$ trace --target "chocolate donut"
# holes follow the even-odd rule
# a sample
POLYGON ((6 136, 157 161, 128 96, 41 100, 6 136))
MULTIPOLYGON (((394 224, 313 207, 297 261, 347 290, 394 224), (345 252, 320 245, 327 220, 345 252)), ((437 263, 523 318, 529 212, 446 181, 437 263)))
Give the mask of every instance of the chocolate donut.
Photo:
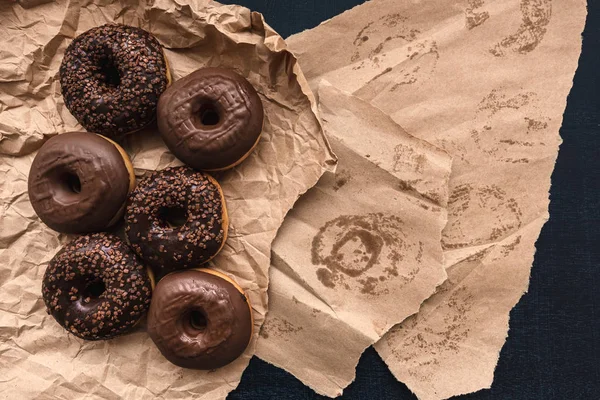
POLYGON ((252 335, 252 314, 249 302, 242 289, 229 278, 215 271, 202 269, 176 272, 165 277, 156 285, 148 317, 148 333, 164 357, 177 366, 195 369, 215 369, 228 364, 240 356, 246 348, 252 335))
POLYGON ((195 171, 188 167, 173 167, 154 173, 141 181, 129 197, 125 218, 126 222, 125 232, 132 248, 154 271, 158 277, 179 269, 196 267, 214 257, 222 248, 227 238, 228 220, 224 197, 220 185, 210 175, 195 171))
POLYGON ((48 313, 52 315, 59 324, 76 336, 88 340, 109 339, 129 331, 147 311, 151 300, 151 279, 145 267, 141 265, 127 245, 117 237, 111 234, 100 233, 80 237, 62 248, 50 262, 43 279, 42 294, 48 313))
POLYGON ((63 133, 48 140, 38 152, 31 166, 28 181, 29 198, 36 213, 45 224, 57 231, 67 233, 80 233, 101 231, 113 224, 122 216, 128 195, 135 185, 135 177, 131 163, 125 151, 113 141, 99 135, 84 132, 63 133))
POLYGON ((66 107, 77 120, 86 130, 115 138, 140 129, 154 121, 159 97, 168 86, 169 78, 168 65, 161 46, 155 37, 142 29, 130 26, 109 24, 93 28, 76 37, 67 48, 59 70, 61 88, 66 107))
POLYGON ((163 140, 174 155, 188 165, 198 170, 218 170, 230 168, 242 162, 258 143, 263 128, 263 107, 257 92, 245 78, 230 70, 218 68, 203 68, 177 81, 163 93, 159 101, 158 110, 158 127, 163 140))

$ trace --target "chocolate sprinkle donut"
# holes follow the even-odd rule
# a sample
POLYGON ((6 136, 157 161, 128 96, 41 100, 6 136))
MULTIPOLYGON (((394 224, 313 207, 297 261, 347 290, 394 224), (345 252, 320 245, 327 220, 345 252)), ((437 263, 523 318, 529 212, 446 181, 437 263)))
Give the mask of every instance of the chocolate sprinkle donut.
POLYGON ((122 240, 112 234, 99 233, 80 237, 68 244, 51 260, 43 278, 42 295, 48 311, 60 325, 76 336, 88 340, 96 340, 109 339, 129 331, 148 310, 151 299, 151 281, 146 268, 139 263, 134 254, 122 240))
POLYGON ((157 284, 148 316, 148 333, 161 352, 170 362, 181 367, 197 369, 212 369, 221 367, 233 361, 243 353, 251 338, 253 326, 251 310, 248 300, 239 286, 225 276, 211 270, 189 270, 169 274, 157 284))
POLYGON ((151 34, 139 28, 130 26, 107 24, 87 31, 75 38, 67 48, 59 70, 61 87, 66 107, 86 130, 117 138, 124 134, 138 130, 155 120, 158 100, 168 84, 168 69, 161 45, 151 34))
POLYGON ((126 224, 125 231, 132 248, 154 271, 159 278, 172 271, 198 266, 214 257, 222 248, 227 237, 228 221, 224 198, 220 186, 211 176, 187 167, 173 167, 154 173, 141 181, 129 197, 126 212, 126 224))

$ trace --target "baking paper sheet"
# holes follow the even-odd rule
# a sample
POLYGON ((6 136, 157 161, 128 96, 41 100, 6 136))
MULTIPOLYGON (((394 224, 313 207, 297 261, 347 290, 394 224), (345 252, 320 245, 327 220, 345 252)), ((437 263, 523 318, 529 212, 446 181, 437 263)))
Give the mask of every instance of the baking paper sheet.
POLYGON ((319 88, 319 108, 325 131, 339 160, 337 172, 324 175, 316 186, 301 198, 286 219, 273 244, 269 304, 270 310, 261 331, 257 355, 269 354, 268 361, 289 371, 322 394, 336 396, 353 379, 356 365, 364 349, 377 341, 394 325, 418 311, 420 305, 446 278, 442 257, 441 232, 446 223, 447 191, 452 160, 447 153, 408 134, 383 112, 363 101, 322 82, 319 88))
MULTIPOLYGON (((446 150, 453 158, 447 221, 442 240, 448 280, 423 306, 420 313, 393 329, 375 346, 396 377, 423 399, 439 399, 490 387, 498 355, 508 333, 508 313, 527 289, 537 236, 547 217, 550 178, 560 143, 559 128, 581 47, 581 35, 586 13, 584 0, 416 1, 372 0, 328 21, 314 29, 293 36, 287 40, 315 91, 323 79, 385 112, 408 133, 446 150)), ((353 373, 338 377, 333 385, 327 379, 335 369, 325 352, 322 363, 313 363, 301 372, 279 362, 286 355, 278 353, 259 339, 259 357, 284 367, 319 392, 335 395, 334 386, 344 387, 353 380, 353 373)), ((294 335, 285 333, 288 348, 301 347, 306 350, 315 343, 296 344, 294 335)), ((287 309, 274 306, 267 319, 278 320, 287 309)), ((341 331, 337 340, 353 343, 356 338, 341 331)), ((344 364, 347 369, 356 357, 348 351, 344 364)), ((273 274, 272 289, 281 286, 279 275, 273 274)), ((309 269, 295 279, 308 279, 312 273, 309 269)), ((319 216, 317 209, 310 217, 319 216)))
MULTIPOLYGON (((143 1, 71 1, 54 2, 26 9, 17 4, 0 2, 0 175, 0 398, 28 398, 119 398, 219 399, 234 389, 255 348, 256 339, 267 309, 268 272, 271 243, 281 222, 300 194, 313 185, 325 170, 336 163, 323 136, 312 95, 295 59, 286 49, 285 43, 263 20, 261 15, 240 7, 197 1, 189 3, 169 0, 143 1), (41 296, 41 280, 49 260, 72 236, 61 235, 47 228, 36 216, 28 200, 27 177, 35 152, 47 137, 80 128, 64 106, 57 77, 58 69, 65 49, 73 37, 89 28, 113 21, 142 27, 155 35, 164 46, 175 80, 203 66, 230 67, 247 77, 260 94, 265 110, 265 126, 259 146, 239 167, 217 175, 225 193, 230 222, 229 238, 223 250, 210 266, 234 278, 247 291, 254 310, 255 335, 244 355, 230 365, 214 371, 182 370, 165 360, 145 332, 145 322, 133 333, 107 342, 85 342, 68 334, 46 312, 41 296)), ((153 127, 128 137, 124 145, 131 157, 138 177, 149 171, 180 164, 168 151, 153 127)))

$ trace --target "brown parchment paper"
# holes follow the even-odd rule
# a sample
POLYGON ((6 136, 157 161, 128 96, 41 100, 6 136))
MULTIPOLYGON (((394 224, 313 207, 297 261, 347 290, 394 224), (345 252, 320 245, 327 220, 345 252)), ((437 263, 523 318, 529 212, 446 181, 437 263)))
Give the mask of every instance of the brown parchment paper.
POLYGON ((441 232, 446 223, 447 191, 452 159, 443 151, 408 134, 390 118, 372 105, 322 82, 318 93, 320 114, 326 134, 339 160, 336 172, 322 177, 318 184, 302 197, 287 217, 273 244, 269 312, 261 331, 257 355, 268 355, 268 361, 291 372, 322 395, 337 396, 354 378, 356 365, 364 349, 379 340, 392 326, 418 311, 420 305, 446 278, 442 257, 441 232))
MULTIPOLYGON (((559 128, 581 47, 581 33, 586 15, 585 2, 581 0, 519 0, 419 1, 372 0, 313 29, 291 37, 288 42, 314 90, 323 78, 339 89, 351 93, 386 112, 409 133, 444 149, 453 156, 447 224, 442 239, 448 280, 415 317, 394 328, 375 346, 394 374, 422 399, 439 399, 490 387, 499 352, 507 336, 509 312, 527 288, 537 235, 548 216, 548 194, 551 174, 560 142, 559 128)), ((283 357, 259 343, 260 355, 264 360, 276 362, 283 357)), ((303 374, 290 370, 301 379, 307 375, 326 375, 328 366, 312 365, 312 370, 303 374)), ((327 391, 328 383, 313 384, 316 391, 327 391)), ((275 306, 268 319, 282 318, 275 306)), ((279 276, 274 273, 272 287, 278 287, 279 276)), ((295 341, 293 334, 285 334, 289 342, 295 341)))
MULTIPOLYGON (((263 20, 261 15, 244 8, 197 1, 188 4, 181 1, 157 0, 148 2, 124 1, 79 2, 59 1, 24 10, 18 5, 0 4, 0 150, 3 154, 0 165, 0 398, 92 398, 115 399, 126 398, 213 399, 224 398, 236 385, 254 350, 267 307, 268 272, 271 242, 285 215, 299 196, 315 183, 327 167, 336 164, 319 125, 312 95, 295 59, 286 49, 285 43, 263 20), (265 107, 265 126, 259 145, 249 158, 238 167, 217 176, 224 189, 230 220, 230 234, 224 249, 214 260, 212 267, 232 277, 247 291, 254 311, 255 335, 244 355, 230 365, 214 371, 195 371, 178 368, 163 358, 146 333, 144 321, 135 333, 105 342, 85 342, 66 333, 46 312, 41 296, 41 280, 48 262, 63 244, 73 238, 51 231, 37 218, 28 200, 27 177, 35 152, 49 136, 80 128, 64 106, 57 80, 57 71, 65 48, 73 37, 87 29, 111 21, 140 26, 155 34, 164 46, 175 80, 202 66, 224 66, 233 68, 248 78, 258 91, 265 107)), ((124 145, 131 156, 138 177, 149 171, 180 164, 167 150, 153 128, 130 136, 124 145)))

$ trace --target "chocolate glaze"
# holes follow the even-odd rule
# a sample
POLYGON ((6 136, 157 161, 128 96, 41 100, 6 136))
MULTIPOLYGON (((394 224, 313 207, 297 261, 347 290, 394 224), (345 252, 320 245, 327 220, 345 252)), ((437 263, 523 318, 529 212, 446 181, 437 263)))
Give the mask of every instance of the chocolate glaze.
POLYGON ((207 261, 219 252, 225 242, 227 233, 227 214, 221 189, 216 181, 204 173, 195 171, 188 167, 175 167, 155 172, 140 182, 129 198, 126 211, 126 226, 125 231, 132 248, 154 271, 158 278, 172 271, 198 266, 207 261), (181 213, 181 226, 171 226, 168 222, 181 213))
POLYGON ((177 81, 162 94, 158 106, 158 126, 162 137, 171 152, 188 165, 196 169, 205 170, 223 169, 234 165, 250 152, 258 140, 262 130, 263 120, 263 108, 260 98, 254 88, 245 78, 230 70, 217 68, 203 68, 177 81))
POLYGON ((123 334, 132 328, 146 312, 150 304, 151 296, 151 283, 145 267, 141 265, 127 245, 114 235, 101 233, 79 237, 61 249, 50 262, 43 279, 42 294, 48 313, 52 315, 61 326, 82 339, 93 340, 107 339, 123 334))
POLYGON ((170 362, 181 367, 197 369, 212 369, 221 367, 233 361, 243 353, 250 340, 252 332, 252 317, 246 297, 227 280, 202 271, 190 270, 170 274, 162 279, 156 286, 148 316, 148 333, 161 352, 170 362), (205 320, 205 327, 200 329, 191 321, 193 312, 199 313, 205 320))
POLYGON ((51 138, 40 149, 33 162, 29 173, 28 186, 30 200, 34 209, 41 220, 54 230, 67 233, 80 233, 104 230, 121 210, 126 201, 130 185, 130 176, 123 157, 114 144, 95 134, 83 132, 74 132, 59 135, 51 138))
POLYGON ((109 24, 93 28, 76 37, 67 48, 59 70, 61 88, 66 106, 73 115, 87 130, 115 138, 127 133, 141 129, 155 119, 158 99, 168 85, 167 67, 162 48, 156 38, 142 29, 130 26, 109 24))

